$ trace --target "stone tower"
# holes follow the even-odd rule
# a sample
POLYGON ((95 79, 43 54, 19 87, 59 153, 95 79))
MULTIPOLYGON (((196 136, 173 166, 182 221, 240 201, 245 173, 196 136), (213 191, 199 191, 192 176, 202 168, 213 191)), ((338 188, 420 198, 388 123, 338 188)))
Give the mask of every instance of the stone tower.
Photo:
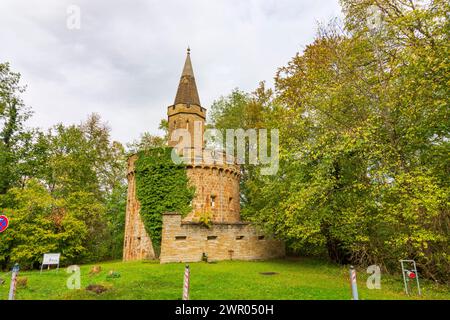
MULTIPOLYGON (((168 107, 167 111, 169 128, 169 137, 171 137, 175 129, 186 129, 189 133, 191 137, 190 146, 193 147, 202 148, 203 134, 202 135, 206 116, 206 109, 201 107, 190 56, 190 50, 188 47, 187 55, 179 83, 178 89, 175 98, 174 104, 168 107), (197 126, 197 131, 202 134, 195 139, 195 126, 197 126)), ((178 143, 175 141, 169 140, 169 146, 173 147, 178 143)))
POLYGON ((203 138, 206 110, 201 106, 194 75, 189 47, 175 98, 174 105, 168 107, 169 140, 169 146, 176 147, 176 142, 170 140, 175 129, 185 129, 190 133, 191 141, 189 148, 182 141, 178 147, 180 153, 189 149, 187 155, 193 159, 187 166, 187 174, 191 184, 196 187, 196 194, 192 204, 193 210, 183 221, 193 221, 201 215, 209 215, 213 222, 228 222, 240 220, 240 213, 239 185, 240 173, 239 166, 235 164, 234 158, 218 151, 205 149, 203 138))
MULTIPOLYGON (((161 213, 163 217, 162 236, 160 262, 200 261, 205 254, 214 260, 235 259, 251 260, 284 256, 284 243, 264 237, 258 229, 240 219, 240 194, 239 190, 240 170, 233 157, 222 152, 205 148, 203 139, 206 114, 206 110, 201 106, 191 61, 189 48, 173 104, 167 108, 170 147, 175 147, 179 154, 187 157, 186 172, 190 184, 195 187, 196 192, 192 202, 192 211, 183 219, 179 213, 161 213), (211 224, 208 228, 200 222, 200 217, 206 216, 210 219, 211 224), (190 138, 186 141, 178 136, 180 132, 189 133, 190 138)), ((138 155, 132 155, 128 160, 128 169, 127 173, 128 185, 123 260, 155 259, 155 255, 150 238, 146 232, 140 213, 140 205, 136 195, 135 164, 138 155)))

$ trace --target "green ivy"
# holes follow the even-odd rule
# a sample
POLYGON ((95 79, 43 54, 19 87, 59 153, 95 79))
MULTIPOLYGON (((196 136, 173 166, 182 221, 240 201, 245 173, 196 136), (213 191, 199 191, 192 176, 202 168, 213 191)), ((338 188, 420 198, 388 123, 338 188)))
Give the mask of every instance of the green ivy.
POLYGON ((190 203, 194 196, 195 192, 195 188, 188 185, 188 178, 186 172, 185 165, 181 164, 176 164, 172 161, 171 156, 172 148, 164 147, 159 147, 143 151, 138 152, 135 168, 136 168, 136 189, 137 197, 140 203, 140 214, 144 222, 145 228, 151 239, 154 247, 155 254, 159 255, 161 242, 162 220, 162 214, 166 212, 178 212, 184 215, 191 211, 190 203))

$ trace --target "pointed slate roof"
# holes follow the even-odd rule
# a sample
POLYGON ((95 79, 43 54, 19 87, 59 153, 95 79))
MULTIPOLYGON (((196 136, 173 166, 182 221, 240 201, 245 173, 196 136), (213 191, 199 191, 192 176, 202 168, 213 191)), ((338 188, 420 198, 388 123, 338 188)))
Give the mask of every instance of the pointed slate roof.
POLYGON ((182 74, 180 80, 177 92, 174 103, 174 105, 179 104, 194 104, 200 106, 200 102, 194 75, 191 61, 190 56, 190 50, 188 47, 187 51, 187 55, 182 74))

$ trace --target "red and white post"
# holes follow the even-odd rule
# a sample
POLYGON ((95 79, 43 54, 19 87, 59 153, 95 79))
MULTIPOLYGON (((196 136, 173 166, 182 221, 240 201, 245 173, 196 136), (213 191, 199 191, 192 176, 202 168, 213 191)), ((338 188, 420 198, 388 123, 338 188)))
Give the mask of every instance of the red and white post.
POLYGON ((358 300, 358 294, 356 276, 356 271, 354 267, 352 266, 350 266, 350 279, 352 294, 352 299, 354 300, 358 300))
POLYGON ((184 277, 183 294, 182 300, 189 300, 189 296, 190 278, 190 270, 189 265, 186 265, 185 270, 184 277))
POLYGON ((19 265, 16 263, 13 268, 12 270, 12 274, 10 288, 8 299, 9 300, 15 300, 16 287, 18 274, 19 272, 19 265))

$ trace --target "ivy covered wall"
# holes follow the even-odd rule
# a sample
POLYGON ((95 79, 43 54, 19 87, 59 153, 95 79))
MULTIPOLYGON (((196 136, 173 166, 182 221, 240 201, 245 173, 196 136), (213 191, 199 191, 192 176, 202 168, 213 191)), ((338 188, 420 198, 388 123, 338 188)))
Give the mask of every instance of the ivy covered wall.
POLYGON ((138 158, 136 162, 136 189, 137 197, 140 203, 140 214, 143 220, 146 230, 152 241, 155 253, 159 256, 161 242, 162 220, 162 214, 165 212, 177 212, 185 215, 191 211, 190 203, 194 196, 195 192, 195 188, 187 184, 189 182, 184 164, 176 164, 172 161, 171 156, 172 148, 166 147, 159 147, 143 151, 138 152, 138 158))

